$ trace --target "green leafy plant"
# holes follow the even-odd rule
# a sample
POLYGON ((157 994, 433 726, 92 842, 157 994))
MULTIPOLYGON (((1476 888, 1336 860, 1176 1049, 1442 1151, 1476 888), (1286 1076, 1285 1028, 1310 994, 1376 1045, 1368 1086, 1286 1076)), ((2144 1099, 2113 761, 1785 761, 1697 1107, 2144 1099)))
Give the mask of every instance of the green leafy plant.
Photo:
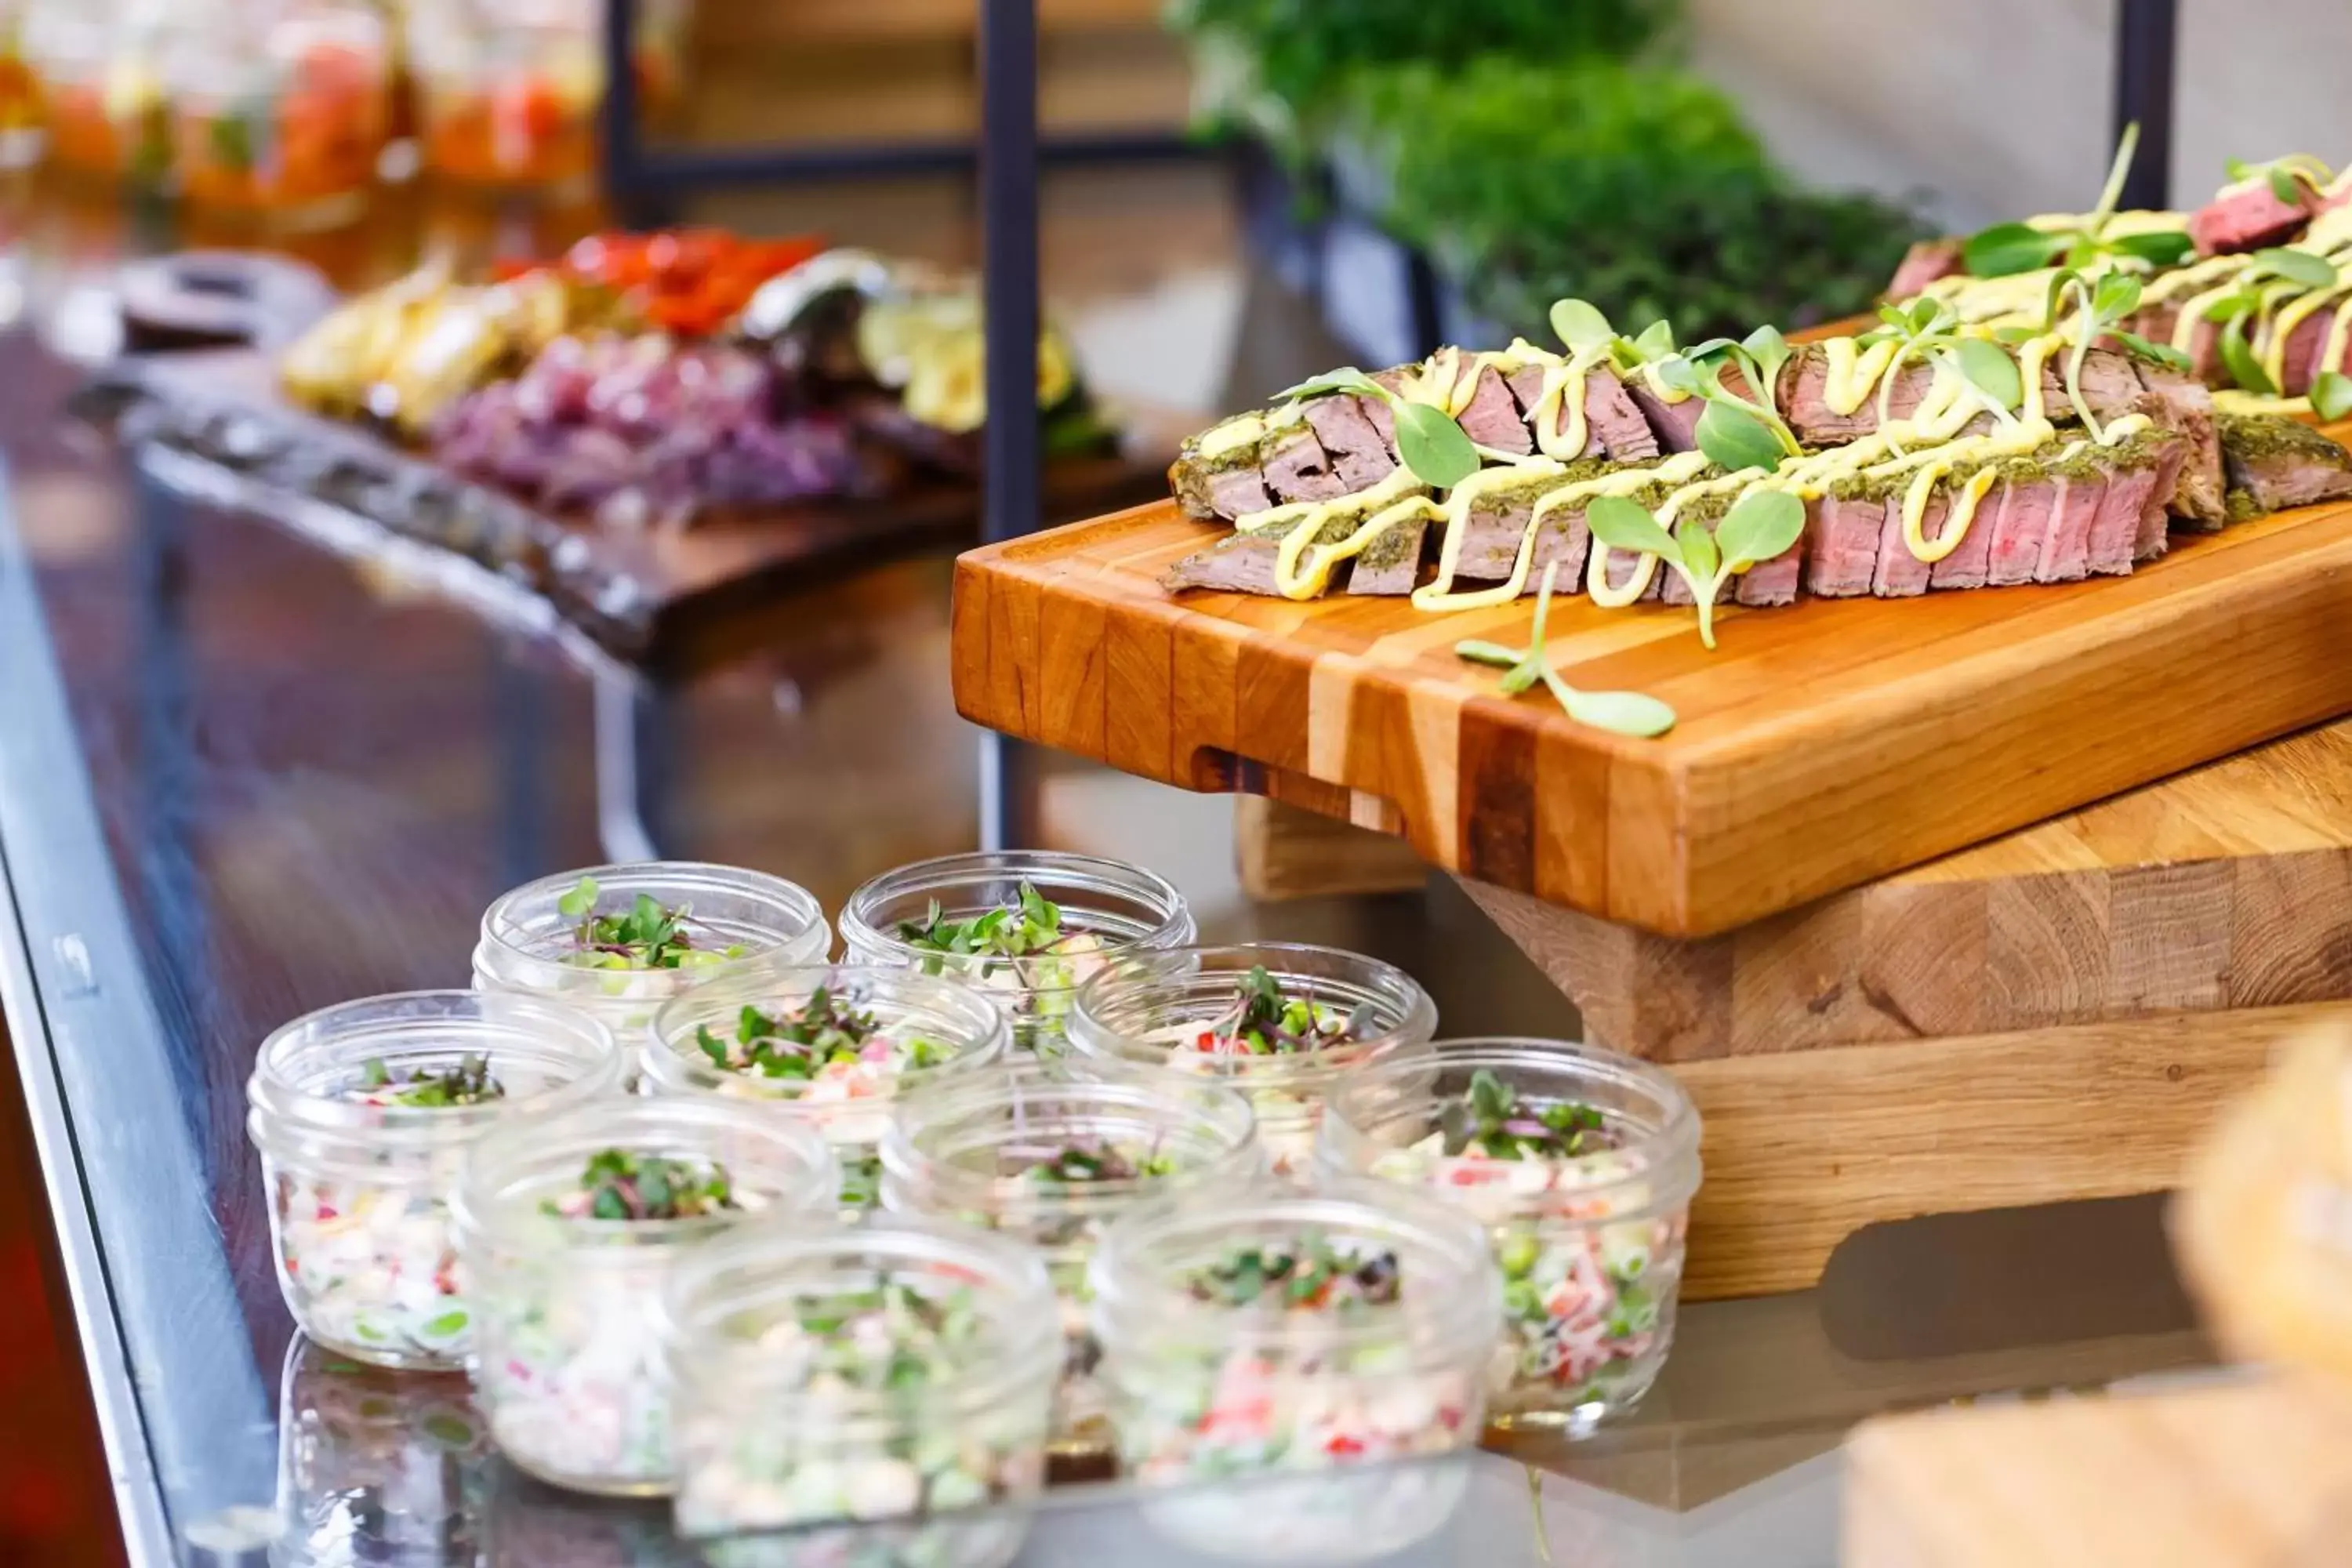
POLYGON ((2250 342, 2248 325, 2268 307, 2277 283, 2291 285, 2290 292, 2306 292, 2336 287, 2339 277, 2336 268, 2321 255, 2293 247, 2273 247, 2257 250, 2239 275, 2237 288, 2207 307, 2203 318, 2220 325, 2218 350, 2234 384, 2248 392, 2276 396, 2280 391, 2250 342))
POLYGON ((2324 421, 2334 422, 2352 416, 2352 378, 2334 370, 2326 370, 2317 375, 2308 395, 2314 409, 2324 421))
POLYGON ((595 879, 584 877, 558 900, 558 913, 575 922, 572 933, 575 950, 567 961, 595 967, 637 970, 672 969, 743 956, 747 951, 740 943, 716 950, 696 947, 689 922, 689 906, 665 907, 648 894, 639 893, 624 913, 606 913, 597 910, 601 889, 595 879))
POLYGON ((1392 409, 1398 454, 1404 466, 1425 483, 1436 489, 1449 489, 1477 470, 1483 463, 1475 447, 1455 420, 1438 405, 1401 395, 1351 365, 1321 374, 1277 394, 1277 398, 1292 404, 1313 397, 1346 393, 1382 400, 1392 409))
POLYGON ((1803 504, 1786 491, 1750 487, 1712 527, 1698 520, 1680 520, 1672 533, 1639 504, 1620 497, 1599 497, 1589 506, 1586 515, 1593 538, 1610 547, 1655 556, 1680 574, 1691 589, 1697 610, 1702 644, 1711 649, 1716 646, 1713 625, 1717 602, 1725 584, 1741 571, 1787 552, 1803 531, 1805 517, 1803 504))
POLYGON ((1778 409, 1777 381, 1790 352, 1776 328, 1759 327, 1742 342, 1725 338, 1711 339, 1659 363, 1658 378, 1669 389, 1700 396, 1707 401, 1695 432, 1699 449, 1714 463, 1730 472, 1756 467, 1769 471, 1785 457, 1799 455, 1802 447, 1778 409), (1737 366, 1753 395, 1744 397, 1731 391, 1722 377, 1727 366, 1737 366))
POLYGON ((1412 64, 1360 73, 1350 85, 1345 127, 1378 170, 1387 196, 1377 216, 1391 234, 1431 253, 1462 289, 1465 305, 1506 332, 1536 336, 1555 300, 1586 300, 1633 335, 1669 317, 1691 335, 1745 334, 1760 321, 1794 328, 1867 310, 1907 245, 1925 232, 1913 215, 1873 198, 1804 192, 1779 174, 1732 103, 1707 82, 1673 69, 1600 60, 1569 65, 1487 56, 1457 69, 1412 64))
POLYGON ((1528 646, 1517 649, 1474 638, 1456 643, 1454 652, 1461 658, 1506 669, 1499 686, 1505 694, 1517 697, 1540 680, 1572 721, 1593 728, 1638 738, 1653 738, 1673 728, 1676 716, 1671 707, 1656 699, 1633 691, 1585 691, 1568 686, 1551 668, 1544 648, 1549 609, 1559 563, 1548 563, 1537 599, 1528 646))
POLYGON ((2078 226, 2046 228, 2014 221, 1995 225, 1969 237, 1963 246, 1963 262, 1970 275, 1997 277, 2041 269, 2060 263, 2074 268, 2090 268, 2103 258, 2132 258, 2158 268, 2178 265, 2195 247, 2185 230, 2109 237, 2106 233, 2137 149, 2139 131, 2135 122, 2125 127, 2096 207, 2078 226))

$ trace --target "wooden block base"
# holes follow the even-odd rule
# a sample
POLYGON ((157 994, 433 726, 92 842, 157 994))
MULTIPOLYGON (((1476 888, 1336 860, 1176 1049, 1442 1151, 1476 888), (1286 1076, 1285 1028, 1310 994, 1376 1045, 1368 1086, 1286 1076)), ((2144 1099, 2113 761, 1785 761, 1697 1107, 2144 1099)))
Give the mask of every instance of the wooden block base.
POLYGON ((1431 872, 1403 840, 1265 797, 1245 795, 1235 799, 1236 846, 1242 886, 1253 900, 1272 902, 1318 897, 1388 893, 1421 889, 1431 872))
POLYGON ((2116 1563, 2140 1568, 2206 1568, 2221 1564, 2261 1564, 2267 1568, 2335 1568, 2352 1552, 2352 1396, 2336 1386, 2276 1377, 2226 1386, 1941 1413, 1881 1421, 1862 1427, 1848 1443, 1843 1552, 1846 1568, 2082 1568, 2116 1563))

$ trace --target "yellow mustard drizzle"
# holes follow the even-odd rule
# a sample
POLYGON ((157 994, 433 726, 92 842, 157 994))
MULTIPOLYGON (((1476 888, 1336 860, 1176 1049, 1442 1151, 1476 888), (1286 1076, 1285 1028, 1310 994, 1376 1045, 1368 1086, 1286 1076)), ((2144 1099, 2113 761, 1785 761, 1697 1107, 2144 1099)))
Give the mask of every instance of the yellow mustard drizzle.
POLYGON ((1451 521, 1436 579, 1414 591, 1412 601, 1423 611, 1450 611, 1487 607, 1510 602, 1523 593, 1530 573, 1534 543, 1549 513, 1563 507, 1601 495, 1627 495, 1651 483, 1683 484, 1707 466, 1703 456, 1695 452, 1678 454, 1653 467, 1629 468, 1557 487, 1536 500, 1519 543, 1510 578, 1498 586, 1458 593, 1449 592, 1458 561, 1459 550, 1451 521))
MULTIPOLYGON (((1469 513, 1477 500, 1503 484, 1519 484, 1530 479, 1565 476, 1565 465, 1549 459, 1531 459, 1506 468, 1483 470, 1469 477, 1451 491, 1442 511, 1433 507, 1432 515, 1444 518, 1445 529, 1441 543, 1436 578, 1431 585, 1442 595, 1457 572, 1469 513)), ((1418 604, 1424 590, 1417 589, 1413 596, 1418 604)), ((1532 526, 1526 531, 1532 536, 1532 526)))
POLYGON ((1214 459, 1258 443, 1265 433, 1266 421, 1258 415, 1244 415, 1223 422, 1199 437, 1196 448, 1198 457, 1203 459, 1214 459))
MULTIPOLYGON (((2280 310, 2262 352, 2263 367, 2273 385, 2284 388, 2286 381, 2284 363, 2290 339, 2302 323, 2330 301, 2343 301, 2352 291, 2352 284, 2339 284, 2332 288, 2314 290, 2285 303, 2280 310)), ((2315 363, 2319 368, 2326 368, 2325 357, 2315 363)))
POLYGON ((1853 338, 1834 338, 1825 343, 1824 404, 1839 416, 1851 416, 1867 402, 1876 383, 1892 363, 1900 346, 1894 339, 1885 340, 1861 350, 1853 338))
POLYGON ((1591 437, 1585 405, 1590 370, 1606 352, 1606 345, 1593 345, 1568 359, 1548 364, 1538 402, 1528 414, 1538 449, 1546 456, 1559 460, 1572 460, 1581 456, 1591 437))

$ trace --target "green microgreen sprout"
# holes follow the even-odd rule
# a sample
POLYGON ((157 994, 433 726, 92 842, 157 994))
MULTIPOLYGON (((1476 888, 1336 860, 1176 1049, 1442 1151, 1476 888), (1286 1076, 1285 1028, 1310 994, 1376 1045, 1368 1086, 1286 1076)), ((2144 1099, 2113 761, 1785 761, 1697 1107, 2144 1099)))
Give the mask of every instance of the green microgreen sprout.
POLYGON ((1155 1148, 1133 1157, 1106 1138, 1077 1138, 1055 1146, 1024 1145, 1007 1146, 1002 1152, 1012 1173, 1035 1183, 1052 1185, 1087 1184, 1172 1174, 1175 1160, 1155 1148))
POLYGON ((504 1098, 505 1089, 489 1071, 488 1058, 479 1053, 467 1053, 456 1066, 437 1069, 424 1068, 394 1070, 388 1068, 382 1058, 370 1058, 362 1065, 361 1089, 374 1103, 435 1109, 476 1105, 504 1098))
POLYGON ((675 969, 742 957, 749 951, 739 943, 718 949, 697 948, 690 930, 690 906, 666 907, 648 894, 639 892, 627 910, 617 914, 598 912, 601 888, 593 878, 584 877, 558 900, 558 912, 575 922, 572 934, 575 949, 571 960, 591 966, 629 970, 675 969))
POLYGON ((1757 329, 1745 340, 1713 339, 1657 362, 1654 374, 1659 384, 1671 392, 1700 396, 1707 402, 1695 431, 1696 446, 1710 461, 1730 472, 1750 468, 1772 468, 1782 458, 1801 454, 1802 447, 1777 406, 1779 376, 1792 353, 1778 330, 1767 325, 1757 329), (1723 379, 1727 367, 1738 367, 1752 395, 1744 397, 1731 391, 1723 379))
POLYGON ((1804 504, 1787 491, 1754 484, 1743 491, 1723 516, 1711 525, 1698 519, 1679 519, 1671 533, 1649 510, 1622 497, 1597 497, 1585 513, 1594 539, 1610 547, 1654 556, 1678 573, 1691 588, 1697 611, 1702 644, 1715 648, 1714 618, 1720 593, 1732 577, 1788 550, 1802 533, 1805 521, 1804 504))
MULTIPOLYGON (((1898 346, 1880 378, 1877 402, 1878 429, 1887 435, 1892 422, 1892 397, 1901 368, 1907 359, 1919 358, 1949 365, 1980 394, 1982 402, 2005 422, 2011 420, 2024 395, 2021 376, 2013 355, 1989 339, 1962 333, 1958 312, 1949 302, 1922 296, 1906 305, 1884 304, 1877 310, 1882 324, 1859 336, 1856 343, 1864 348, 1893 340, 1898 346)), ((1903 454, 1890 436, 1889 446, 1895 457, 1903 454)))
POLYGON ((1286 997, 1276 977, 1263 965, 1255 965, 1239 984, 1234 1003, 1227 1012, 1202 1026, 1197 1037, 1202 1049, 1223 1048, 1247 1055, 1275 1055, 1309 1052, 1374 1033, 1378 1027, 1373 1005, 1368 1002, 1343 1016, 1334 1008, 1318 1005, 1309 997, 1286 997))
POLYGON ((1500 684, 1503 693, 1515 697, 1541 680, 1571 721, 1597 729, 1637 738, 1653 738, 1670 730, 1677 720, 1674 709, 1659 700, 1633 691, 1585 691, 1569 686, 1552 668, 1545 650, 1547 617, 1559 562, 1548 563, 1538 597, 1528 647, 1517 649, 1477 639, 1465 639, 1454 647, 1457 658, 1506 669, 1500 684))
POLYGON ((1465 1094, 1446 1103, 1439 1114, 1445 1154, 1458 1155, 1475 1147, 1480 1154, 1496 1159, 1574 1158, 1612 1149, 1617 1142, 1601 1110, 1589 1105, 1570 1100, 1539 1105, 1526 1099, 1489 1068, 1475 1069, 1465 1094))
POLYGON ((739 1208, 727 1171, 720 1164, 642 1154, 610 1147, 590 1156, 583 1167, 577 1192, 543 1201, 542 1211, 558 1217, 631 1221, 698 1217, 739 1208))
POLYGON ((1392 1304, 1401 1299, 1401 1264, 1394 1251, 1342 1249, 1322 1237, 1308 1234, 1291 1246, 1262 1245, 1239 1247, 1220 1260, 1194 1271, 1186 1285, 1193 1300, 1231 1308, 1273 1306, 1286 1310, 1330 1310, 1343 1313, 1392 1304))
MULTIPOLYGON (((804 1081, 816 1078, 827 1065, 859 1061, 882 1028, 875 1013, 857 1010, 852 999, 818 985, 797 1011, 768 1014, 751 1003, 740 1007, 732 1038, 723 1037, 705 1025, 696 1026, 696 1044, 720 1070, 804 1081)), ((916 1036, 906 1041, 908 1068, 918 1069, 938 1065, 945 1054, 936 1043, 916 1036)))
POLYGON ((939 901, 930 900, 924 920, 900 921, 898 933, 900 940, 920 949, 936 952, 1014 958, 1047 952, 1076 934, 1062 931, 1060 908, 1042 895, 1025 879, 1018 885, 1016 901, 964 920, 948 920, 939 901))
POLYGON ((2096 207, 2076 226, 2044 228, 2015 220, 1995 225, 1974 235, 1963 246, 1963 261, 1969 274, 1982 278, 2008 276, 2060 265, 2082 270, 2104 261, 2129 260, 2154 268, 2176 266, 2193 251, 2194 242, 2184 230, 2111 237, 2106 234, 2137 149, 2139 131, 2136 121, 2124 129, 2096 207))
POLYGON ((2325 257, 2295 247, 2269 247, 2255 251, 2239 275, 2236 289, 2208 305, 2203 319, 2220 324, 2219 351, 2233 382, 2243 390, 2263 395, 2279 395, 2281 389, 2265 369, 2249 337, 2249 323, 2259 320, 2285 297, 2335 288, 2340 279, 2337 268, 2325 257))
POLYGON ((2232 183, 2262 178, 2276 199, 2287 206, 2302 206, 2308 198, 2318 198, 2336 176, 2323 161, 2310 154, 2291 154, 2254 164, 2234 158, 2225 160, 2225 171, 2232 183))
POLYGON ((1436 490, 1450 489, 1478 470, 1483 461, 1474 443, 1454 417, 1436 404, 1404 395, 1381 384, 1356 367, 1347 366, 1316 376, 1277 394, 1286 416, 1307 399, 1335 395, 1352 395, 1385 402, 1392 411, 1396 446, 1401 462, 1418 479, 1436 490))

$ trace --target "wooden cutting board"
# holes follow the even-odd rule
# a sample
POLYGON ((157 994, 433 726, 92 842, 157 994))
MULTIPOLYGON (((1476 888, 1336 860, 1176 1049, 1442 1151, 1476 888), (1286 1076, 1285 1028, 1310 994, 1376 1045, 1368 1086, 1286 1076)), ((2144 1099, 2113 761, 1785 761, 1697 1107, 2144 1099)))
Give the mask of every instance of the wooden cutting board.
POLYGON ((2245 1384, 1957 1411, 1885 1420, 1863 1426, 1848 1443, 1843 1563, 1848 1568, 2336 1568, 2352 1557, 2352 1394, 2324 1384, 2270 1376, 2245 1384))
POLYGON ((1548 651, 1571 686, 1641 689, 1673 704, 1681 722, 1659 740, 1631 740, 1573 725, 1547 696, 1500 697, 1494 672, 1454 657, 1457 639, 1525 642, 1532 605, 1428 615, 1400 599, 1337 597, 1306 604, 1227 594, 1168 595, 1158 581, 1170 563, 1224 534, 1160 502, 963 555, 957 572, 953 672, 958 709, 974 721, 1186 788, 1255 792, 1405 836, 1424 859, 1477 880, 1671 936, 1719 932, 2352 710, 2352 505, 2302 509, 2210 536, 2174 535, 2172 553, 2126 577, 1886 600, 1819 601, 1724 616, 1715 653, 1699 646, 1690 610, 1652 605, 1607 612, 1579 597, 1555 601, 1548 651))
MULTIPOLYGON (((885 493, 710 514, 688 529, 621 530, 499 499, 509 526, 498 530, 422 515, 395 503, 399 495, 426 487, 448 493, 464 484, 422 454, 399 447, 373 432, 288 405, 268 355, 245 347, 136 356, 109 367, 97 384, 162 400, 187 425, 228 412, 248 416, 277 436, 267 461, 230 460, 240 504, 286 523, 322 501, 367 526, 360 534, 330 531, 334 539, 399 534, 460 553, 533 591, 606 650, 638 664, 668 667, 698 664, 765 634, 758 621, 781 597, 905 553, 971 541, 980 529, 978 481, 910 473, 885 493)), ((1132 501, 1161 488, 1158 467, 1116 454, 1056 458, 1044 472, 1045 514, 1055 521, 1132 501)))

